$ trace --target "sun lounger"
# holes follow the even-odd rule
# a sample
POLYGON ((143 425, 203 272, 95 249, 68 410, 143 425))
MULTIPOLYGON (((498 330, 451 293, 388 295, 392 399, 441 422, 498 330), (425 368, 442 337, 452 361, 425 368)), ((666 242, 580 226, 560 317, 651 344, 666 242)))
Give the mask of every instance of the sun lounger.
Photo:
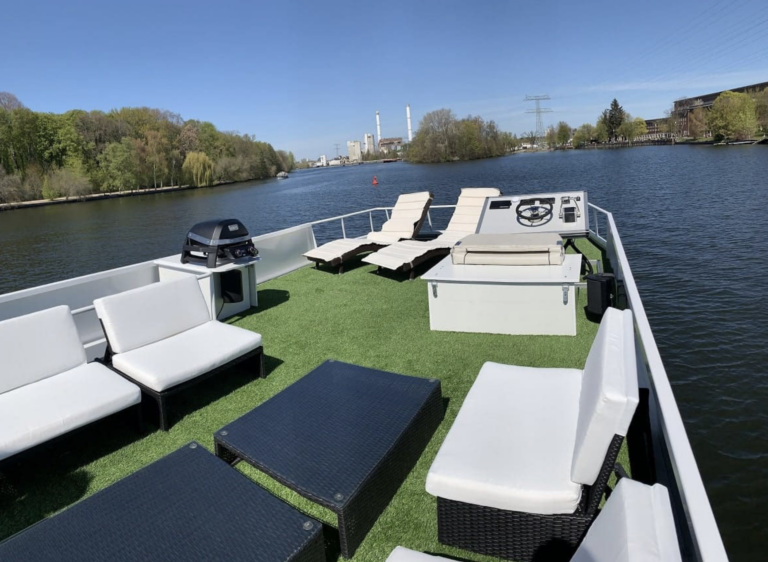
POLYGON ((138 405, 141 399, 140 389, 99 363, 87 363, 86 354, 70 311, 66 305, 53 308, 0 322, 0 461, 7 459, 91 423, 138 405))
POLYGON ((350 258, 360 254, 378 249, 405 239, 410 239, 417 235, 421 228, 433 198, 431 192, 420 192, 400 195, 391 212, 389 220, 384 223, 380 231, 372 232, 361 238, 345 238, 333 241, 316 248, 303 255, 317 264, 323 263, 339 267, 339 273, 343 273, 343 263, 350 258))
MULTIPOLYGON (((669 495, 667 488, 659 484, 650 486, 623 477, 618 483, 610 497, 570 560, 572 562, 682 562, 669 495)), ((447 558, 429 555, 397 546, 385 562, 450 562, 447 558)), ((549 544, 542 547, 538 554, 537 559, 555 562, 568 559, 568 552, 559 553, 557 544, 549 544)), ((510 534, 508 541, 513 542, 516 537, 510 534)))
POLYGON ((426 241, 406 240, 392 244, 364 258, 363 261, 391 270, 411 271, 411 278, 413 278, 413 270, 417 265, 435 257, 448 255, 454 244, 468 235, 476 232, 486 198, 500 196, 501 192, 496 188, 463 188, 452 217, 445 231, 434 240, 426 241))
POLYGON ((439 540, 443 543, 476 552, 528 562, 542 546, 551 542, 560 542, 575 549, 594 519, 618 453, 638 403, 638 389, 632 312, 610 308, 604 316, 583 370, 558 368, 535 368, 486 363, 480 371, 430 469, 426 482, 426 490, 437 498, 439 540))
POLYGON ((160 429, 168 430, 167 409, 165 403, 168 396, 238 363, 248 360, 258 376, 264 377, 262 338, 260 334, 211 319, 209 310, 195 275, 190 275, 173 281, 156 283, 93 301, 95 308, 104 328, 108 343, 107 361, 113 369, 139 386, 145 394, 157 402, 160 415, 160 429))

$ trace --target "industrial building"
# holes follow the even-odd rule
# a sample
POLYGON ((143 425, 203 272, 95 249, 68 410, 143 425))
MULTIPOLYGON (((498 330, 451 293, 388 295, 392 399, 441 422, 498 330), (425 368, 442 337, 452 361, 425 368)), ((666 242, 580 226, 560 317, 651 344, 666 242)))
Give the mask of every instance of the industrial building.
POLYGON ((361 145, 361 141, 347 141, 348 157, 350 162, 359 162, 362 158, 361 145))
POLYGON ((373 134, 367 133, 364 136, 364 152, 367 154, 371 154, 376 151, 375 146, 373 134))
MULTIPOLYGON (((730 91, 740 93, 761 90, 768 88, 768 82, 760 83, 707 94, 680 99, 675 101, 673 111, 678 120, 678 129, 683 136, 689 136, 688 120, 688 116, 694 109, 701 108, 707 109, 711 108, 717 97, 725 91, 730 91)), ((663 120, 652 120, 654 121, 664 121, 663 120)))
POLYGON ((397 152, 403 145, 403 141, 402 137, 394 137, 392 138, 383 138, 379 140, 379 151, 383 153, 397 152))

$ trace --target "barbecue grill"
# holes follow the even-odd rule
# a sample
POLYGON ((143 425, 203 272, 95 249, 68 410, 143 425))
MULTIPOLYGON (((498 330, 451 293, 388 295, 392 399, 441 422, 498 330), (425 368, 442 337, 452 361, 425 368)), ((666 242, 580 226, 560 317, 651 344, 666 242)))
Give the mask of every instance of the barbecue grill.
POLYGON ((253 243, 246 227, 238 219, 224 219, 222 220, 213 220, 199 223, 193 226, 188 233, 181 253, 181 263, 189 263, 205 265, 209 268, 214 268, 239 260, 256 257, 258 252, 253 243))

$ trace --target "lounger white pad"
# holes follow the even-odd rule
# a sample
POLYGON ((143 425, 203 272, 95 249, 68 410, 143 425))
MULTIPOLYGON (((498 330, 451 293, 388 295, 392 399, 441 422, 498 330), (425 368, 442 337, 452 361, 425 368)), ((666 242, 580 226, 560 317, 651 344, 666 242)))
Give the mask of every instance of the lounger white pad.
POLYGON ((25 386, 0 394, 0 460, 139 403, 142 397, 139 388, 100 363, 85 364, 25 386))
POLYGON ((571 562, 681 562, 681 556, 668 491, 664 486, 657 484, 651 487, 625 478, 620 481, 571 560, 571 562))
POLYGON ((581 498, 581 486, 570 479, 571 463, 576 435, 576 424, 582 373, 575 369, 542 369, 503 365, 489 362, 484 365, 468 394, 427 476, 426 489, 430 494, 451 500, 507 510, 546 514, 574 513, 581 498))
POLYGON ((441 249, 450 249, 455 243, 476 231, 486 198, 500 196, 500 190, 496 188, 463 188, 452 217, 445 231, 434 240, 424 241, 402 240, 365 257, 363 261, 374 264, 387 269, 395 270, 412 263, 432 250, 441 249))
POLYGON ((415 235, 432 200, 432 194, 427 191, 400 195, 397 200, 391 212, 390 217, 382 226, 381 231, 371 232, 363 238, 341 239, 330 242, 303 254, 306 258, 328 262, 342 259, 344 255, 370 244, 387 245, 392 244, 400 240, 411 238, 415 235))
POLYGON ((451 250, 452 262, 459 265, 562 265, 564 257, 563 241, 557 233, 532 233, 528 234, 471 234, 455 244, 451 250))
POLYGON ((158 392, 163 391, 217 368, 262 345, 261 335, 247 330, 219 322, 214 320, 155 343, 115 355, 112 360, 114 367, 139 382, 158 392))

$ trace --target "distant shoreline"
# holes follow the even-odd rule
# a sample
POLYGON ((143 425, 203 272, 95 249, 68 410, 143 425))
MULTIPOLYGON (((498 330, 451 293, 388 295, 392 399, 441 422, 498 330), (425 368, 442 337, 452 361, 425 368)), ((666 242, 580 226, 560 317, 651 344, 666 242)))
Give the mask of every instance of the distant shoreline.
MULTIPOLYGON (((77 197, 64 198, 64 197, 51 200, 44 199, 0 204, 0 212, 41 207, 52 205, 79 203, 83 203, 108 199, 115 199, 136 196, 185 191, 189 190, 208 189, 222 185, 227 185, 242 182, 236 181, 222 181, 209 186, 197 187, 188 185, 180 186, 172 186, 157 188, 150 188, 103 193, 97 193, 85 195, 77 197)), ((254 180, 241 180, 244 181, 256 181, 254 180)))

